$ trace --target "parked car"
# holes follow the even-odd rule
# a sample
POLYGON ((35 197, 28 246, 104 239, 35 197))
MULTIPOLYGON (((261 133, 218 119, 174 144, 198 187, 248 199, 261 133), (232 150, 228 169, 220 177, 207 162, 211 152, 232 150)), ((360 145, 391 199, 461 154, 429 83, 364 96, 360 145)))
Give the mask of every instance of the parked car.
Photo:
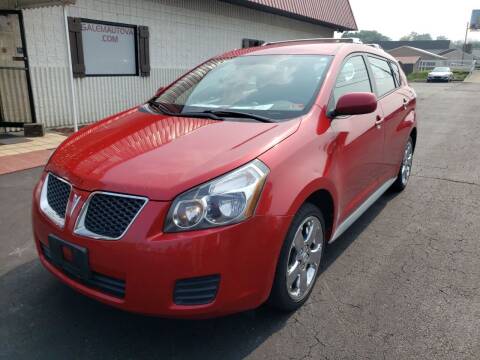
POLYGON ((294 311, 307 300, 318 277, 326 246, 336 240, 390 187, 400 192, 408 185, 417 135, 415 93, 395 59, 383 51, 366 45, 302 40, 276 43, 251 49, 237 50, 209 60, 183 76, 146 103, 84 128, 66 140, 51 157, 34 191, 33 212, 34 237, 42 264, 59 279, 81 293, 104 303, 129 311, 159 316, 193 318, 213 317, 255 308, 266 302, 281 310, 294 311))
POLYGON ((450 68, 448 67, 435 67, 429 74, 428 72, 427 81, 427 82, 438 81, 444 81, 449 82, 454 80, 454 75, 450 68))

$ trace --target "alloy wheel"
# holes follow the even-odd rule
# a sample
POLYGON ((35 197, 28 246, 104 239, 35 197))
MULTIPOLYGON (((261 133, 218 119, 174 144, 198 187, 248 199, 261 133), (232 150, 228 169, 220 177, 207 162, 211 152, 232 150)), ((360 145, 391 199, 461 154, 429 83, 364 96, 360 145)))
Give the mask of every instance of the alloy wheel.
POLYGON ((300 301, 308 294, 314 283, 319 268, 322 255, 323 245, 323 233, 321 224, 319 219, 314 216, 310 216, 303 221, 296 231, 289 253, 287 267, 286 279, 287 291, 290 297, 295 301, 300 301))
POLYGON ((411 172, 413 160, 413 146, 411 141, 408 141, 408 142, 405 149, 404 156, 402 163, 401 175, 402 183, 405 186, 408 182, 411 172))

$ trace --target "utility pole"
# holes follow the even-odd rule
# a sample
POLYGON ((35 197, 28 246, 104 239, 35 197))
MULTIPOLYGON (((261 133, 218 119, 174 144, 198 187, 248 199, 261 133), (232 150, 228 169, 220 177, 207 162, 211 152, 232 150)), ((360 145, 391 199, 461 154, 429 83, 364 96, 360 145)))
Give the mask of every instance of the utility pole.
POLYGON ((462 51, 462 67, 463 65, 464 59, 467 46, 468 35, 469 25, 470 25, 468 21, 467 24, 465 36, 465 39, 462 51))

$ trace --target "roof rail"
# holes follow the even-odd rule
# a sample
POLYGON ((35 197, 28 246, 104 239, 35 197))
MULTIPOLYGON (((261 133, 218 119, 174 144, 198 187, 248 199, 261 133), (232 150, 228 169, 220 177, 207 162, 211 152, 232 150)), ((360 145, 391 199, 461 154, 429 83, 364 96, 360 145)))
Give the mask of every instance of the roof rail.
POLYGON ((361 40, 357 38, 307 38, 303 39, 296 39, 279 41, 269 42, 264 43, 262 46, 265 46, 275 44, 289 43, 296 42, 307 42, 328 43, 349 43, 362 44, 361 40))
POLYGON ((383 48, 378 44, 373 43, 371 44, 365 44, 365 45, 378 49, 383 50, 383 48))

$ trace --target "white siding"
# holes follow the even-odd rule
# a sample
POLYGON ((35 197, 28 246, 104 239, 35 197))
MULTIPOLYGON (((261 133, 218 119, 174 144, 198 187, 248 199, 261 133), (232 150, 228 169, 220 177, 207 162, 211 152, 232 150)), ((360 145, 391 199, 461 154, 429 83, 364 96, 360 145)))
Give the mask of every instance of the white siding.
MULTIPOLYGON (((286 39, 312 37, 333 37, 333 29, 328 28, 213 0, 78 0, 76 5, 68 7, 69 16, 146 26, 150 27, 151 74, 148 78, 134 77, 92 77, 74 80, 78 97, 80 123, 92 122, 140 103, 149 98, 157 88, 167 84, 189 69, 210 57, 241 46, 242 38, 249 38, 272 41, 286 39)), ((49 127, 71 125, 71 103, 68 89, 69 79, 62 7, 48 7, 47 8, 24 10, 24 17, 37 119, 49 127)))

